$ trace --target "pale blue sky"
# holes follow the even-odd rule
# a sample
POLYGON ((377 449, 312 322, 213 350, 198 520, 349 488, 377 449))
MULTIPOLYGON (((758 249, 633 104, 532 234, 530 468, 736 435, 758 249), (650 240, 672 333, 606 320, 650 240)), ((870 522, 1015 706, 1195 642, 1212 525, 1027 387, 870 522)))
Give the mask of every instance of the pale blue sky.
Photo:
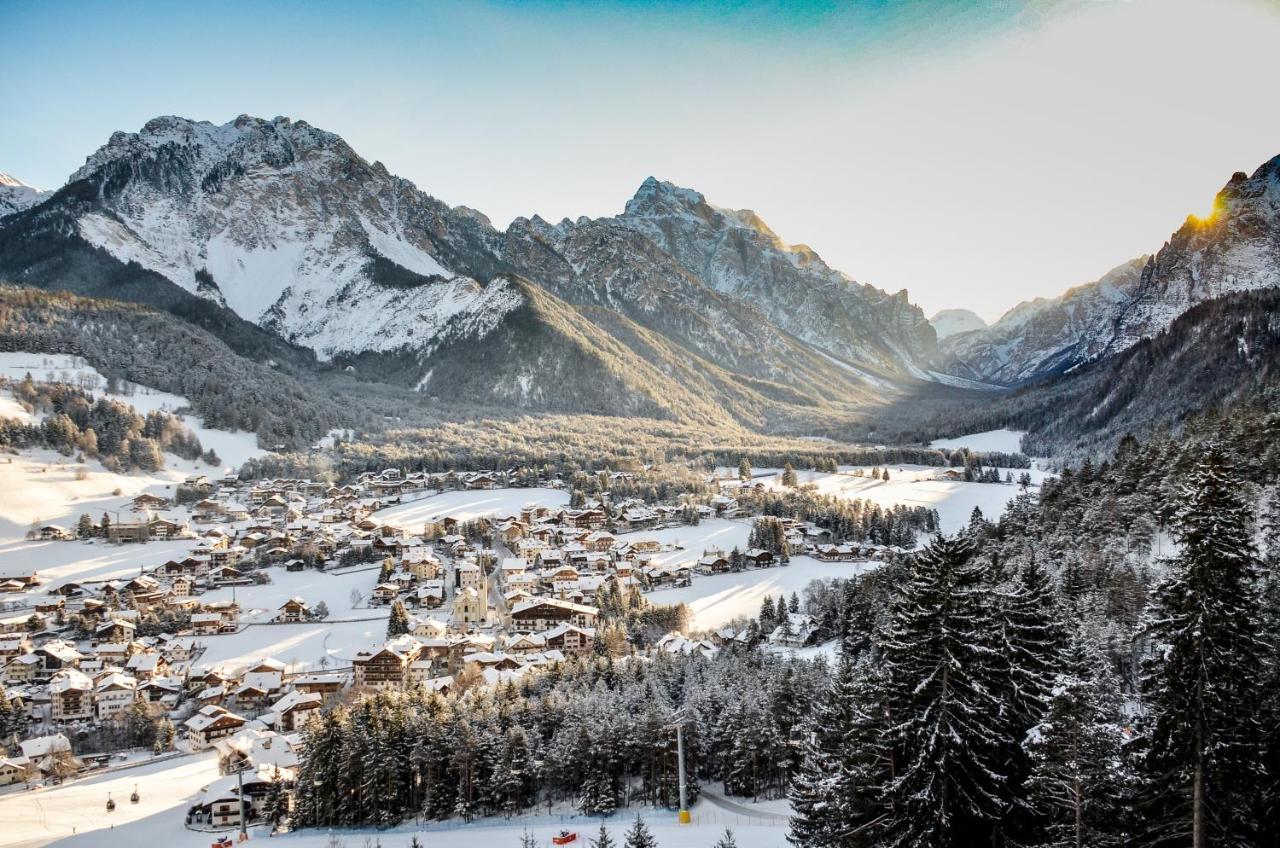
POLYGON ((1023 298, 1055 294, 1139 253, 1155 250, 1189 212, 1204 210, 1233 170, 1250 170, 1280 150, 1280 111, 1274 107, 1274 81, 1280 77, 1280 6, 1269 0, 1106 0, 868 3, 487 2, 93 3, 0 1, 0 169, 41 187, 55 187, 112 133, 165 113, 224 123, 240 113, 300 118, 343 135, 358 151, 450 203, 473 205, 502 226, 515 215, 538 213, 549 219, 615 213, 648 174, 702 190, 717 205, 754 208, 785 240, 808 243, 853 278, 893 290, 905 287, 926 310, 967 305, 990 319, 1023 298))

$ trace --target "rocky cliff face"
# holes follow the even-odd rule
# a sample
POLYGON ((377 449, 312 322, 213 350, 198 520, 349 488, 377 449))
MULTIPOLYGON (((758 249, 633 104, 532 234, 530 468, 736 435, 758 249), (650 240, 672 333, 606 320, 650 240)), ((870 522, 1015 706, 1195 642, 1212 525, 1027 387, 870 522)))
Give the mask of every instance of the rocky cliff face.
POLYGON ((1017 305, 988 328, 956 333, 945 337, 941 343, 938 371, 969 379, 1003 385, 1018 385, 1039 377, 1069 369, 1086 358, 1085 341, 1104 331, 1118 310, 1135 295, 1148 257, 1141 257, 1115 268, 1098 280, 1072 289, 1057 298, 1028 301, 1017 305))
POLYGON ((805 341, 826 354, 890 371, 925 377, 919 365, 936 350, 936 335, 919 308, 910 303, 906 290, 893 294, 857 282, 830 267, 807 245, 786 245, 753 211, 715 208, 698 192, 648 178, 615 221, 645 235, 710 288, 754 305, 781 329, 805 341))

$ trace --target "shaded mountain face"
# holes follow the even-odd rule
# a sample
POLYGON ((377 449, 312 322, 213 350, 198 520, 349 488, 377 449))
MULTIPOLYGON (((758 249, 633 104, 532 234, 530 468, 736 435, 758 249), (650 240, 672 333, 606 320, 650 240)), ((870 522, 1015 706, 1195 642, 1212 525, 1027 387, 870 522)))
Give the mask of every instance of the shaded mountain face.
POLYGON ((1023 302, 989 328, 948 336, 942 341, 937 370, 966 378, 1016 386, 1119 353, 1168 329, 1179 316, 1201 303, 1235 293, 1280 286, 1280 156, 1259 167, 1252 176, 1237 172, 1216 197, 1214 212, 1207 220, 1191 216, 1154 256, 1143 256, 1117 267, 1097 281, 1071 290, 1057 298, 1023 302))
POLYGON ((41 202, 52 193, 34 188, 7 174, 0 172, 0 219, 31 207, 41 202))
POLYGON ((139 133, 115 133, 53 196, 0 221, 0 275, 21 283, 155 304, 238 340, 264 330, 319 359, 436 395, 466 391, 473 400, 532 407, 668 411, 672 397, 705 417, 725 412, 759 422, 770 403, 810 405, 813 393, 853 400, 883 396, 922 378, 937 349, 933 329, 903 292, 894 295, 851 281, 804 247, 784 245, 753 212, 716 209, 695 192, 647 179, 619 217, 554 224, 520 218, 502 233, 474 209, 449 206, 356 154, 341 138, 300 121, 242 116, 222 126, 173 117, 152 119, 139 133), (600 389, 598 404, 565 383, 575 374, 600 389), (706 391, 698 404, 671 385, 677 378, 706 391), (498 363, 485 351, 489 341, 508 355, 498 363), (482 360, 502 377, 476 373, 482 360), (557 356, 578 364, 567 374, 557 356))

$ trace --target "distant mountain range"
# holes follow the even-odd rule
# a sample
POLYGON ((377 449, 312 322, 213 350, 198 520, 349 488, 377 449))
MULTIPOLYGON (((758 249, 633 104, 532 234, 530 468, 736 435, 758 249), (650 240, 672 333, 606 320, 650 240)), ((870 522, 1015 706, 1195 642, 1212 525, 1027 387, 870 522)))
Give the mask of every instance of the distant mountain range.
POLYGON ((353 151, 340 137, 295 120, 242 117, 221 126, 174 117, 156 118, 137 133, 116 133, 51 197, 22 199, 0 223, 0 277, 26 284, 160 305, 236 340, 246 325, 268 330, 290 345, 313 351, 317 359, 439 396, 526 407, 744 418, 757 424, 775 403, 813 406, 815 396, 870 402, 932 378, 926 367, 937 355, 935 333, 904 292, 889 294, 832 270, 808 247, 784 244, 753 212, 715 208, 696 192, 649 178, 617 217, 548 223, 534 216, 498 231, 479 211, 446 205, 353 151))
POLYGON ((1190 219, 1155 256, 1141 257, 1059 297, 1019 304, 990 327, 968 310, 944 310, 929 322, 904 291, 888 294, 831 268, 809 247, 784 243, 753 211, 717 208, 698 192, 649 177, 616 217, 548 222, 534 215, 499 231, 480 211, 443 203, 357 154, 341 138, 300 121, 242 116, 222 126, 170 116, 154 119, 136 133, 116 133, 56 192, 40 192, 0 174, 0 280, 158 306, 215 333, 241 354, 340 368, 439 398, 512 407, 719 420, 764 427, 924 394, 1025 384, 1119 352, 1163 330, 1191 306, 1229 292, 1273 286, 1280 282, 1278 159, 1230 180, 1209 220, 1190 219))

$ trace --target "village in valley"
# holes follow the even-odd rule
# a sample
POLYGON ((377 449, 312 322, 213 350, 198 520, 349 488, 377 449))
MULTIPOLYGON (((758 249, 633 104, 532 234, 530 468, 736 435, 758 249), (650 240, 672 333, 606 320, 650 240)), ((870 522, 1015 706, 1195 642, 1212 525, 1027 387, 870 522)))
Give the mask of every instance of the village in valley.
MULTIPOLYGON (((242 479, 237 473, 192 473, 131 495, 94 501, 101 509, 64 523, 33 522, 22 541, 9 544, 0 581, 0 655, 4 685, 0 719, 10 752, 0 760, 0 790, 41 789, 138 768, 211 756, 217 771, 180 812, 185 828, 217 830, 287 821, 287 789, 299 764, 306 723, 325 708, 371 692, 418 690, 448 696, 542 674, 584 657, 643 657, 657 653, 713 655, 728 643, 766 650, 823 652, 821 629, 799 599, 814 580, 855 577, 915 548, 917 537, 943 521, 931 505, 900 513, 867 502, 866 520, 876 529, 843 537, 810 520, 760 515, 758 497, 796 487, 877 491, 892 477, 970 490, 997 490, 1006 501, 1018 490, 1011 474, 986 487, 965 467, 845 468, 833 472, 751 469, 745 459, 739 469, 719 468, 706 479, 715 494, 664 502, 611 496, 648 470, 596 472, 599 494, 588 499, 566 479, 515 469, 428 473, 391 468, 361 473, 345 483, 300 479, 242 479)), ((108 810, 127 800, 107 793, 93 803, 108 810)))

